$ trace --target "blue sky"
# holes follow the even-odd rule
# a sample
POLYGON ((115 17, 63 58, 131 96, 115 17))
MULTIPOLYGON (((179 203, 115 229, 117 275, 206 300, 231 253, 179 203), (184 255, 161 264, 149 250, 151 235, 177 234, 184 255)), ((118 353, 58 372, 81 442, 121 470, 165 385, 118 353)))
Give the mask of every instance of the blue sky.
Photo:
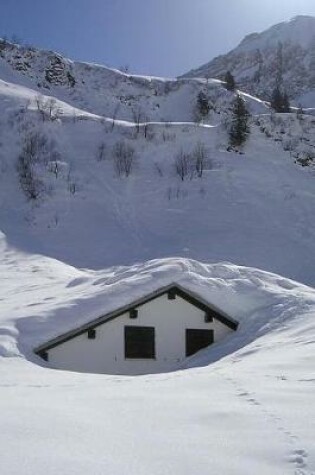
POLYGON ((315 15, 315 0, 124 0, 0 0, 0 36, 15 34, 25 42, 39 47, 58 51, 73 59, 100 63, 115 67, 129 65, 131 72, 167 76, 176 76, 202 64, 236 46, 246 34, 256 31, 260 31, 276 23, 300 14, 315 15))

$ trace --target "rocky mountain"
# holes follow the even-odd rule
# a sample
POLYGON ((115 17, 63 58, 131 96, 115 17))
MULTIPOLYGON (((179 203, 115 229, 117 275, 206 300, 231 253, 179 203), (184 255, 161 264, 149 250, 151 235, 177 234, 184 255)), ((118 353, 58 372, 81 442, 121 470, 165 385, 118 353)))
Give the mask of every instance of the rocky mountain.
POLYGON ((261 33, 254 33, 246 36, 238 46, 227 54, 219 56, 208 63, 184 75, 183 77, 207 77, 223 79, 226 72, 231 71, 235 78, 239 88, 266 100, 270 99, 271 93, 277 84, 287 91, 291 99, 305 107, 315 107, 315 17, 305 16, 298 16, 289 21, 275 25, 261 33))
MULTIPOLYGON (((134 75, 100 65, 72 61, 53 51, 45 51, 31 47, 11 43, 0 39, 0 79, 25 87, 39 94, 56 98, 84 111, 105 117, 136 122, 147 121, 188 121, 195 120, 194 107, 198 92, 205 87, 205 79, 169 79, 134 75)), ((207 81, 207 93, 214 108, 228 102, 231 96, 222 86, 220 80, 207 81)), ((248 97, 247 100, 252 112, 261 112, 265 109, 265 105, 253 98, 248 97)))

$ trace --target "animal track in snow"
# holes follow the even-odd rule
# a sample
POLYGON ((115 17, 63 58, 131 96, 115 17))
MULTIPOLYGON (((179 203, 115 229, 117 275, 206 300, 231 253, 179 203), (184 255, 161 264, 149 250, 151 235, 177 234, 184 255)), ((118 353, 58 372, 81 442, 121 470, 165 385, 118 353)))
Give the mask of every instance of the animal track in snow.
POLYGON ((289 462, 294 465, 294 475, 315 475, 315 472, 308 469, 307 459, 308 455, 307 451, 305 449, 298 447, 299 442, 299 438, 289 430, 285 426, 281 417, 268 410, 256 397, 254 393, 248 391, 239 385, 237 381, 230 377, 222 376, 225 380, 233 385, 237 392, 236 393, 237 397, 241 398, 249 404, 258 407, 266 419, 271 421, 277 431, 281 432, 283 434, 286 444, 291 447, 288 458, 289 462))

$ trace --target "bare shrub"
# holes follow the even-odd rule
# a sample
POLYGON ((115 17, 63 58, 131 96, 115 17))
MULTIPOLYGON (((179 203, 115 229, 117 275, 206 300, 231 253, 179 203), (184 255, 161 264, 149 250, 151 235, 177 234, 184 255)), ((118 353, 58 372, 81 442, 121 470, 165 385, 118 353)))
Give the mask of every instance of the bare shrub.
POLYGON ((175 160, 175 169, 176 173, 181 179, 183 182, 188 176, 192 178, 193 169, 192 166, 192 159, 191 155, 185 152, 184 152, 182 148, 179 153, 176 155, 175 160))
POLYGON ((56 99, 52 98, 46 98, 40 95, 37 95, 35 99, 36 106, 39 113, 43 121, 49 120, 51 121, 56 120, 59 116, 60 113, 60 109, 58 108, 56 99))
POLYGON ((53 174, 54 174, 56 179, 58 178, 59 172, 59 162, 57 161, 53 161, 49 163, 48 171, 53 174))
POLYGON ((18 157, 17 170, 19 178, 20 183, 22 190, 28 199, 32 200, 36 200, 44 190, 44 186, 42 181, 36 176, 34 168, 34 163, 29 159, 31 158, 27 156, 23 153, 18 157))
POLYGON ((198 177, 201 178, 203 174, 205 163, 207 156, 207 152, 204 144, 200 142, 199 142, 194 149, 192 153, 192 157, 194 162, 195 170, 198 177))
POLYGON ((141 107, 137 105, 132 110, 133 121, 134 121, 136 129, 137 134, 139 133, 140 129, 140 124, 143 117, 143 113, 141 107))
POLYGON ((174 141, 176 137, 176 134, 175 133, 171 133, 164 130, 162 133, 162 138, 164 142, 170 141, 174 141))
POLYGON ((57 178, 59 173, 59 166, 60 154, 55 148, 55 143, 47 139, 46 135, 36 130, 28 130, 25 134, 22 140, 22 148, 17 161, 17 170, 21 187, 28 199, 35 200, 45 191, 44 182, 37 176, 41 166, 46 165, 51 162, 51 171, 57 178))
POLYGON ((36 130, 31 130, 25 134, 22 140, 22 155, 24 155, 30 163, 34 163, 40 161, 40 160, 44 153, 46 153, 49 147, 48 142, 46 135, 36 130))
POLYGON ((120 107, 120 103, 117 103, 114 109, 113 114, 111 130, 112 132, 113 130, 114 129, 117 117, 120 107))
POLYGON ((133 168, 135 157, 135 152, 134 148, 122 141, 116 143, 113 149, 114 168, 119 176, 124 176, 128 177, 131 173, 133 168))
POLYGON ((106 159, 106 145, 103 141, 98 147, 96 154, 96 158, 98 161, 102 161, 106 159))

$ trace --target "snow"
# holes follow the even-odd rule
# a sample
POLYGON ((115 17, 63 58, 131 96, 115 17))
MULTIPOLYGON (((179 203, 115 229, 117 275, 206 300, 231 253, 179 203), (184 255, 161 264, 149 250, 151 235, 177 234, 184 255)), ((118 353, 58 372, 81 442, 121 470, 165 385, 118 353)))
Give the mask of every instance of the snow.
MULTIPOLYGON (((1 172, 0 207, 1 228, 10 244, 26 252, 43 254, 74 266, 96 269, 162 257, 180 256, 210 262, 224 260, 281 274, 314 286, 315 244, 313 167, 303 169, 296 162, 299 154, 312 153, 314 148, 314 126, 312 117, 304 116, 303 123, 292 115, 286 118, 267 115, 269 105, 249 94, 241 92, 255 118, 250 139, 242 154, 227 152, 227 136, 220 124, 225 120, 233 95, 222 87, 220 81, 200 79, 171 80, 131 76, 103 67, 79 63, 76 73, 83 81, 75 91, 65 86, 36 87, 47 58, 53 53, 19 49, 19 56, 27 58, 33 68, 26 74, 17 73, 8 63, 14 59, 13 52, 7 51, 6 61, 0 59, 0 97, 2 107, 0 168, 1 172), (35 206, 25 200, 18 181, 16 165, 23 141, 29 133, 43 134, 49 146, 36 170, 45 187, 45 192, 35 206), (181 181, 174 172, 174 159, 180 150, 192 152, 198 143, 204 143, 207 155, 203 178, 181 181), (129 179, 117 177, 113 166, 112 149, 121 140, 135 149, 135 168, 129 179), (194 106, 200 89, 207 91, 215 108, 204 123, 194 123, 194 106), (48 100, 51 94, 56 94, 56 120, 43 122, 36 110, 35 100, 43 91, 42 100, 48 100), (135 131, 131 110, 139 105, 147 112, 140 117, 139 134, 135 131), (129 104, 122 102, 115 122, 110 113, 119 100, 131 96, 129 104), (103 144, 105 148, 104 160, 97 160, 98 149, 103 144), (160 103, 157 109, 152 108, 155 100, 160 103), (58 176, 52 173, 57 162, 58 176), (147 128, 148 138, 143 137, 147 128), (102 83, 101 90, 95 86, 102 83)), ((67 67, 77 64, 61 58, 67 67)))
POLYGON ((262 134, 257 126, 253 126, 252 135, 243 155, 226 151, 226 138, 219 125, 220 116, 214 115, 212 124, 197 125, 188 123, 170 124, 153 123, 148 127, 153 137, 149 140, 144 138, 142 127, 137 137, 131 124, 119 121, 112 132, 111 123, 98 117, 87 120, 72 120, 66 117, 56 121, 42 123, 33 111, 22 114, 22 125, 27 121, 32 125, 30 130, 39 131, 52 141, 64 165, 57 178, 45 164, 38 172, 48 190, 34 207, 26 202, 18 182, 15 165, 21 146, 17 138, 20 134, 15 128, 4 126, 2 138, 2 187, 0 193, 0 213, 2 230, 11 244, 26 252, 38 252, 77 267, 86 267, 96 269, 162 257, 181 256, 210 262, 225 260, 278 273, 314 285, 314 189, 312 172, 295 164, 289 152, 284 152, 278 143, 262 134), (174 173, 174 158, 181 149, 191 151, 199 142, 204 143, 207 150, 208 161, 202 179, 181 181, 174 173), (112 147, 122 139, 135 149, 136 157, 134 171, 129 178, 119 178, 113 168, 112 147), (103 141, 106 145, 106 158, 99 162, 96 157, 98 148, 103 141), (69 192, 69 170, 77 191, 74 195, 69 192))
MULTIPOLYGON (((103 117, 113 117, 115 114, 117 119, 128 121, 134 121, 134 112, 140 112, 143 120, 150 121, 159 121, 186 122, 194 119, 192 111, 192 101, 197 95, 199 90, 205 83, 205 79, 173 79, 127 74, 120 71, 103 66, 88 63, 74 62, 55 53, 36 50, 31 52, 26 48, 9 45, 3 52, 3 58, 0 57, 0 77, 17 85, 26 87, 39 93, 54 97, 75 107, 103 117), (47 82, 45 72, 55 58, 62 61, 62 71, 60 76, 56 72, 56 83, 47 82), (76 81, 74 87, 69 87, 66 71, 72 74, 76 81), (20 73, 15 70, 22 64, 25 69, 20 73)), ((206 84, 210 92, 216 96, 219 89, 219 103, 225 100, 221 81, 209 79, 206 84)), ((260 112, 266 111, 266 107, 259 103, 255 97, 250 102, 255 111, 260 112)))
POLYGON ((250 35, 242 41, 238 48, 241 51, 246 51, 256 49, 264 49, 278 44, 279 42, 284 43, 289 42, 298 44, 303 48, 308 48, 312 42, 314 37, 315 21, 315 17, 304 15, 299 15, 288 21, 282 22, 259 34, 250 35))
POLYGON ((291 380, 280 374, 282 368, 271 366, 266 375, 259 366, 254 368, 247 364, 218 366, 211 369, 134 379, 101 377, 39 370, 13 360, 6 364, 14 378, 6 370, 1 380, 2 418, 5 431, 1 431, 2 469, 9 475, 20 473, 27 475, 44 473, 104 474, 119 475, 127 470, 131 474, 172 474, 223 473, 230 475, 252 472, 264 475, 279 475, 285 473, 308 474, 314 473, 312 410, 304 410, 311 400, 313 383, 303 381, 303 377, 293 371, 291 380), (292 398, 299 398, 301 408, 298 418, 292 407, 292 398), (257 371, 262 377, 263 384, 257 385, 257 371))
POLYGON ((250 140, 241 153, 227 151, 227 136, 221 124, 233 97, 218 81, 196 79, 175 81, 146 77, 137 78, 108 69, 64 60, 67 68, 75 68, 81 82, 75 91, 66 86, 39 87, 48 53, 34 52, 32 70, 22 76, 0 58, 0 101, 2 112, 0 127, 0 408, 0 472, 6 475, 73 474, 203 474, 315 475, 314 426, 314 392, 315 290, 300 283, 314 285, 315 249, 314 204, 314 167, 300 167, 294 157, 313 148, 314 119, 306 114, 301 121, 294 114, 270 116, 267 104, 242 92, 254 115, 250 140), (54 370, 32 352, 35 346, 173 281, 193 291, 240 322, 239 329, 220 344, 205 349, 172 373, 134 377, 85 374, 54 370), (46 190, 35 203, 26 200, 18 180, 16 165, 26 135, 35 132, 48 140, 35 169, 46 190), (174 171, 174 158, 181 149, 191 152, 200 141, 206 146, 207 159, 203 176, 181 181, 174 171), (130 177, 118 177, 113 166, 112 147, 121 140, 135 148, 135 167, 130 177), (217 108, 204 123, 194 124, 193 109, 199 90, 206 87, 217 108), (33 104, 36 96, 44 91, 44 100, 55 96, 58 112, 54 120, 42 120, 33 104), (136 134, 131 110, 139 104, 147 113, 136 134), (122 97, 118 118, 113 124, 113 110, 122 97), (105 158, 96 159, 100 144, 105 143, 105 158), (287 149, 287 141, 298 141, 294 149, 287 149), (58 174, 52 172, 54 163, 58 163, 58 174), (143 136, 148 122, 149 139, 143 136))
POLYGON ((315 338, 315 292, 310 288, 265 272, 224 263, 209 265, 183 259, 167 259, 97 272, 78 270, 42 256, 24 255, 2 242, 1 295, 6 296, 1 321, 1 350, 7 356, 0 359, 0 384, 1 426, 6 429, 0 432, 1 466, 6 475, 71 473, 120 474, 128 470, 129 474, 202 473, 223 473, 228 474, 253 473, 277 475, 285 473, 313 474, 315 465, 313 396, 315 383, 313 349, 315 338), (30 353, 32 344, 85 319, 101 309, 108 309, 122 299, 129 299, 171 280, 180 282, 237 315, 240 320, 240 329, 223 346, 217 345, 190 359, 188 369, 166 374, 131 377, 84 374, 53 370, 30 353), (17 355, 8 341, 16 342, 17 355))

